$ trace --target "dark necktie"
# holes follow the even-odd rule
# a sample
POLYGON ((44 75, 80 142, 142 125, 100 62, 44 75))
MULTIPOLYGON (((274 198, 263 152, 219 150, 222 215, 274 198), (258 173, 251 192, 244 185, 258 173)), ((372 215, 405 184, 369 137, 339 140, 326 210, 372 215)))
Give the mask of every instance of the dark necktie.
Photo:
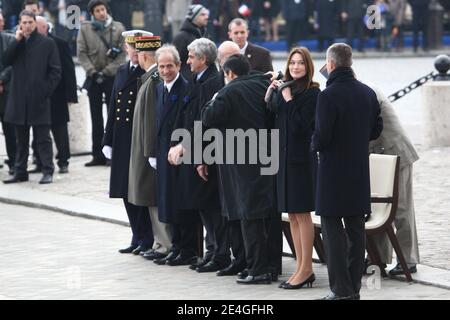
POLYGON ((169 94, 168 88, 165 86, 164 86, 163 101, 164 105, 166 103, 168 98, 169 94))
POLYGON ((135 70, 136 68, 133 64, 130 69, 130 73, 133 73, 135 70))

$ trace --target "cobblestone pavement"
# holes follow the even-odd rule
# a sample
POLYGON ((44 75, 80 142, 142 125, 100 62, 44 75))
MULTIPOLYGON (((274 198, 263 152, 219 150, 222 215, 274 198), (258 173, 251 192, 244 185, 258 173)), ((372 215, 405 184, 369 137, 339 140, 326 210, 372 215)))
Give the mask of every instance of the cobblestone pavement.
MULTIPOLYGON (((129 241, 129 232, 128 228, 113 224, 67 216, 43 210, 0 204, 0 233, 5 240, 0 248, 0 299, 176 299, 223 299, 227 300, 308 299, 320 298, 328 292, 328 284, 325 266, 314 265, 317 278, 314 289, 296 290, 282 290, 277 287, 278 283, 258 286, 242 286, 235 284, 234 277, 219 278, 213 274, 199 274, 183 267, 158 266, 140 257, 118 254, 117 249, 129 241)), ((362 299, 443 299, 450 299, 450 290, 386 279, 379 283, 368 278, 363 278, 362 299)), ((294 260, 285 257, 282 281, 294 269, 294 260)))

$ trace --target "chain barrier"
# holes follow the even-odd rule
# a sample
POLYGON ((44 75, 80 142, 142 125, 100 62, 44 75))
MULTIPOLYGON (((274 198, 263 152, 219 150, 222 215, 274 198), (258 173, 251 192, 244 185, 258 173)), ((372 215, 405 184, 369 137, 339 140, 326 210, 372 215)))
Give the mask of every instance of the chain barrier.
POLYGON ((433 79, 437 76, 437 72, 431 72, 425 76, 422 77, 413 82, 409 85, 402 89, 396 92, 388 97, 390 101, 390 102, 394 102, 403 97, 424 84, 433 79))

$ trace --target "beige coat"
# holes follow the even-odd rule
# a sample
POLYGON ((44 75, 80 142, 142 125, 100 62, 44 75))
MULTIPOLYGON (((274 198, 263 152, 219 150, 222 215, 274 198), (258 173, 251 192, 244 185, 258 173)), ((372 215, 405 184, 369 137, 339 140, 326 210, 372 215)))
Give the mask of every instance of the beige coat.
POLYGON ((157 72, 156 66, 142 76, 136 100, 133 122, 129 175, 128 202, 141 206, 153 207, 157 206, 156 193, 156 170, 151 167, 148 161, 149 157, 156 158, 156 142, 157 138, 156 117, 156 87, 160 81, 157 72))
POLYGON ((383 120, 383 130, 379 138, 371 142, 369 146, 371 154, 372 153, 395 155, 400 156, 400 166, 403 167, 413 163, 419 159, 418 155, 413 145, 402 127, 393 107, 388 98, 377 89, 372 87, 376 94, 381 108, 381 116, 383 120))
POLYGON ((123 49, 123 38, 121 35, 125 28, 120 22, 114 22, 110 18, 105 29, 98 32, 95 30, 90 22, 84 22, 80 29, 77 40, 77 54, 81 65, 86 72, 87 76, 91 76, 96 72, 102 72, 107 76, 114 77, 118 69, 126 60, 126 55, 123 49), (107 53, 108 49, 98 34, 102 34, 107 43, 111 43, 115 47, 122 49, 122 52, 114 59, 107 57, 107 53), (112 42, 110 42, 111 36, 112 34, 112 42))

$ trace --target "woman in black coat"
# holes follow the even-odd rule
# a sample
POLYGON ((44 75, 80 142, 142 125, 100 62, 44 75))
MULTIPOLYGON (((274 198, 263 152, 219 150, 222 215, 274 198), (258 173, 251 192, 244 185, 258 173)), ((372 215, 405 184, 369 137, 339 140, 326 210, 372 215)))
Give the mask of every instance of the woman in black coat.
POLYGON ((301 47, 296 47, 290 52, 285 73, 285 82, 274 80, 269 88, 266 96, 270 109, 276 112, 276 127, 280 132, 279 161, 280 165, 277 177, 277 189, 278 211, 289 213, 290 226, 295 247, 297 262, 297 270, 286 282, 281 284, 279 288, 290 289, 298 289, 306 285, 310 286, 315 279, 312 267, 312 255, 314 236, 314 229, 310 213, 315 210, 314 197, 314 183, 315 161, 310 149, 311 136, 314 130, 315 113, 317 98, 320 91, 318 83, 313 82, 314 66, 308 49, 301 47))

